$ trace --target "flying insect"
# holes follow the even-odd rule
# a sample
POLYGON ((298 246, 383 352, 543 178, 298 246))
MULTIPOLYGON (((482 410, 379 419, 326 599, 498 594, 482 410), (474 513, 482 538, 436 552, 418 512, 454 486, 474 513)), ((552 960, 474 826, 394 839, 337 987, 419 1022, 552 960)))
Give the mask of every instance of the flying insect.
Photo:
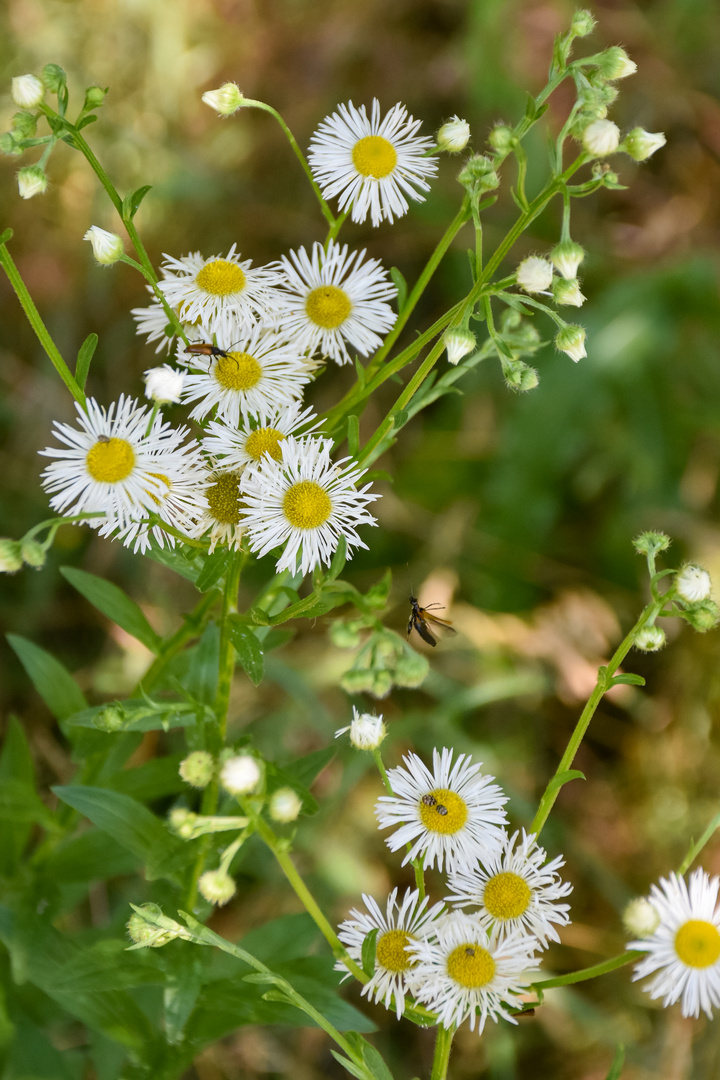
POLYGON ((432 647, 436 647, 437 641, 430 629, 430 625, 437 626, 452 634, 456 633, 449 620, 442 619, 431 613, 431 608, 442 608, 441 604, 431 604, 425 608, 421 607, 416 597, 410 594, 409 600, 411 605, 411 611, 407 626, 407 638, 414 628, 421 638, 432 647))

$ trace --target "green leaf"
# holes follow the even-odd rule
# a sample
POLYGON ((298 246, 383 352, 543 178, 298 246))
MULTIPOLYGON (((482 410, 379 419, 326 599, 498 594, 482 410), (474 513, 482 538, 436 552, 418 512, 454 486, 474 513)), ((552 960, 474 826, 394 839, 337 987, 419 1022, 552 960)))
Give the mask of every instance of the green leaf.
POLYGON ((81 813, 144 863, 148 881, 164 876, 174 879, 185 848, 182 842, 168 832, 160 820, 143 805, 125 794, 97 787, 77 785, 53 787, 53 791, 61 800, 81 813), (174 856, 175 862, 172 874, 167 870, 174 856))
POLYGON ((619 1080, 623 1068, 625 1057, 625 1047, 620 1043, 617 1047, 615 1055, 610 1069, 605 1080, 619 1080))
POLYGON ((625 685, 646 686, 646 681, 642 676, 630 673, 624 673, 614 676, 610 681, 610 686, 619 685, 625 685))
POLYGON ((199 642, 183 656, 190 661, 184 682, 186 690, 195 700, 210 706, 214 704, 217 688, 219 661, 220 630, 214 622, 210 622, 205 629, 199 642))
POLYGON ((585 775, 580 770, 568 770, 554 776, 546 791, 546 796, 558 790, 567 783, 575 779, 586 779, 585 775))
POLYGON ((71 715, 87 708, 87 703, 78 685, 64 666, 50 654, 32 642, 18 635, 8 634, 7 640, 18 657, 33 685, 55 718, 61 722, 71 715))
POLYGON ((182 547, 168 548, 153 545, 144 552, 147 557, 171 570, 190 582, 195 583, 204 566, 203 556, 199 549, 182 547))
POLYGON ((257 638, 252 629, 246 624, 231 618, 228 622, 228 634, 236 651, 241 665, 255 686, 259 685, 263 678, 264 672, 264 655, 257 638))
POLYGON ((138 857, 132 854, 106 833, 98 829, 89 829, 71 838, 54 849, 42 865, 42 872, 52 883, 68 883, 97 881, 136 873, 138 866, 138 857))
POLYGON ((390 276, 397 289, 397 309, 400 313, 404 308, 407 296, 407 283, 405 278, 398 268, 392 267, 390 270, 390 276))
POLYGON ((377 937, 380 930, 376 927, 366 935, 363 941, 361 953, 361 961, 362 969, 369 978, 372 977, 375 971, 376 953, 377 937))
POLYGON ((12 228, 6 228, 0 235, 0 245, 5 245, 13 238, 14 232, 12 228))
MULTIPOLYGON (((122 712, 122 720, 116 731, 110 730, 110 734, 129 732, 142 732, 158 730, 167 731, 173 729, 191 726, 196 723, 196 708, 183 704, 169 702, 160 706, 152 706, 142 699, 128 699, 117 706, 122 712)), ((87 708, 67 718, 66 724, 70 727, 97 729, 108 732, 107 728, 102 725, 102 713, 113 705, 104 704, 87 708)))
POLYGON ((297 783, 308 789, 314 780, 333 758, 337 749, 331 745, 320 750, 316 751, 301 758, 292 760, 282 766, 282 771, 297 783))
POLYGON ((140 607, 117 586, 97 576, 76 568, 65 566, 60 568, 60 572, 68 582, 102 613, 156 654, 160 651, 162 640, 151 627, 140 607))
POLYGON ((206 557, 202 569, 198 575, 195 583, 200 592, 207 592, 221 580, 227 571, 234 557, 233 553, 225 549, 219 549, 206 557))
POLYGON ((84 389, 86 382, 89 369, 99 339, 97 333, 91 333, 84 341, 78 353, 75 370, 75 375, 76 381, 80 388, 84 389))
POLYGON ((53 816, 32 788, 18 779, 9 778, 3 781, 0 791, 0 828, 3 832, 10 825, 14 824, 25 825, 33 823, 38 823, 49 829, 54 829, 58 828, 53 816))
POLYGON ((394 430, 398 430, 404 426, 408 422, 409 414, 407 410, 396 410, 392 415, 394 430))
POLYGON ((357 415, 351 414, 347 420, 347 430, 348 448, 351 456, 356 457, 359 451, 359 419, 357 415))
POLYGON ((364 1039, 362 1048, 364 1060, 374 1080, 393 1080, 392 1074, 389 1069, 382 1056, 376 1048, 364 1039))
POLYGON ((122 212, 123 221, 132 220, 137 212, 144 198, 151 189, 152 185, 144 185, 131 194, 128 195, 123 199, 122 212))

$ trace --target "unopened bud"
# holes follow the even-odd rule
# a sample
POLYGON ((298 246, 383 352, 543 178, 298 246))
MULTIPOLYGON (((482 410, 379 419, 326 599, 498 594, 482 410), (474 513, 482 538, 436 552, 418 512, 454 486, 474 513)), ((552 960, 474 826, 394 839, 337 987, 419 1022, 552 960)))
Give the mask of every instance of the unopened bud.
POLYGON ((666 534, 656 531, 646 531, 638 536, 633 542, 633 545, 639 554, 654 555, 668 549, 671 543, 670 537, 666 534))
POLYGON ((302 808, 302 800, 295 790, 289 787, 284 787, 275 791, 270 799, 268 810, 271 819, 282 824, 289 823, 296 820, 302 808))
POLYGON ((394 681, 397 686, 411 688, 416 688, 420 686, 429 672, 429 663, 426 657, 416 651, 408 644, 403 650, 397 660, 394 672, 394 681))
POLYGON ((37 128, 37 118, 36 114, 24 111, 14 114, 12 121, 12 134, 14 138, 19 139, 31 138, 35 135, 37 128))
POLYGON ((460 152, 467 146, 470 136, 470 128, 468 122, 455 115, 451 120, 443 124, 437 133, 436 139, 438 150, 454 154, 460 152))
POLYGON ((145 396, 159 404, 178 403, 181 399, 181 393, 185 377, 185 373, 174 369, 167 364, 144 371, 145 391, 145 396))
POLYGON ((699 566, 692 564, 685 564, 677 574, 675 580, 676 591, 679 598, 689 603, 694 603, 705 600, 709 596, 712 584, 708 572, 699 566))
POLYGON ((124 245, 120 236, 96 226, 91 226, 84 235, 83 239, 90 241, 95 259, 101 265, 110 265, 118 261, 124 255, 124 245))
POLYGON ((245 795, 255 790, 261 779, 262 771, 258 760, 249 753, 228 758, 222 766, 220 774, 220 781, 222 785, 231 795, 245 795))
POLYGON ((656 908, 646 898, 640 897, 630 902, 623 911, 622 918, 623 925, 628 934, 637 938, 645 938, 653 934, 660 924, 660 916, 656 908))
POLYGON ((47 177, 43 169, 39 166, 26 166, 19 169, 17 176, 17 181, 20 196, 24 199, 29 199, 38 194, 42 194, 46 191, 48 184, 47 177))
POLYGON ((23 561, 20 542, 7 538, 0 538, 0 573, 16 573, 23 565, 23 561))
POLYGON ((449 363, 455 365, 467 354, 473 352, 476 346, 476 338, 469 329, 454 328, 446 331, 443 337, 443 342, 446 348, 449 363))
POLYGON ((715 628, 720 620, 720 609, 714 601, 708 598, 693 606, 684 613, 684 617, 689 624, 697 631, 703 633, 715 628))
POLYGON ((202 896, 209 902, 218 906, 222 906, 228 902, 236 892, 236 882, 224 871, 219 869, 205 872, 198 880, 198 888, 202 896))
POLYGON ((598 56, 598 69, 605 79, 613 81, 627 77, 635 73, 637 69, 637 64, 631 60, 623 48, 613 45, 598 56))
POLYGON ((0 152, 7 156, 21 156, 24 151, 23 143, 19 143, 14 133, 10 132, 4 132, 0 134, 0 152))
POLYGON ((516 140, 513 130, 505 124, 497 124, 491 131, 488 137, 489 144, 496 150, 502 153, 509 153, 515 144, 516 140))
POLYGON ((576 278, 578 269, 585 257, 585 251, 580 245, 570 240, 564 240, 557 244, 550 253, 550 258, 557 271, 566 279, 570 280, 576 278))
POLYGON ((370 691, 371 695, 377 699, 383 699, 388 696, 392 689, 393 681, 390 672, 386 670, 381 670, 373 673, 373 679, 370 691))
POLYGON ((573 35, 577 37, 584 37, 590 35, 596 24, 596 20, 590 12, 581 8, 575 12, 572 18, 570 30, 573 35))
POLYGON ((168 816, 168 823, 173 832, 182 839, 188 840, 193 838, 197 815, 193 812, 183 807, 174 807, 170 812, 168 816))
POLYGON ((576 362, 587 356, 584 344, 586 337, 586 331, 581 327, 577 325, 568 325, 559 331, 555 338, 555 345, 558 350, 566 353, 572 360, 576 362))
POLYGON ((58 64, 50 63, 44 66, 42 73, 42 81, 47 90, 53 93, 57 93, 66 85, 67 77, 63 69, 58 64))
POLYGON ((334 645, 339 648, 355 648, 360 642, 359 628, 352 622, 340 619, 333 621, 330 630, 330 637, 334 645))
POLYGON ((647 159, 657 150, 666 144, 666 138, 663 132, 651 133, 640 127, 636 127, 627 134, 618 148, 625 152, 635 160, 639 162, 647 159))
POLYGON ((356 748, 362 750, 374 750, 379 746, 387 734, 382 715, 378 716, 367 713, 360 713, 353 705, 353 718, 350 726, 337 730, 335 734, 336 738, 349 731, 351 744, 356 748))
POLYGON ((40 568, 45 564, 47 551, 44 546, 31 538, 21 540, 21 553, 23 561, 28 565, 36 568, 40 568))
POLYGON ((666 643, 666 635, 662 628, 655 626, 642 627, 643 628, 636 633, 633 644, 639 649, 648 652, 656 651, 662 648, 666 643))
POLYGON ((606 119, 596 119, 582 131, 582 142, 586 151, 595 157, 602 157, 617 151, 620 139, 620 131, 616 124, 606 119))
POLYGON ((235 83, 228 82, 218 89, 209 91, 202 95, 202 101, 213 109, 220 115, 225 117, 231 115, 243 106, 246 99, 235 83))
POLYGON ((126 721, 126 717, 123 709, 120 703, 113 703, 105 706, 93 717, 93 725, 100 730, 111 733, 121 730, 124 726, 126 721))
POLYGON ((552 264, 546 259, 538 256, 528 256, 517 266, 516 277, 517 285, 528 293, 547 292, 552 284, 553 270, 552 264))
POLYGON ((581 307, 587 298, 581 292, 577 279, 556 278, 553 282, 552 292, 555 300, 558 305, 565 306, 572 306, 581 307))
POLYGON ((86 89, 84 108, 87 110, 96 109, 103 105, 105 97, 106 97, 109 89, 98 86, 91 86, 86 89))
POLYGON ((177 938, 188 940, 191 936, 188 930, 171 918, 164 916, 159 906, 153 903, 147 903, 138 907, 133 905, 133 914, 127 924, 128 933, 136 946, 155 947, 160 947, 177 938))
POLYGON ((472 155, 458 175, 458 181, 469 190, 474 191, 490 190, 499 186, 499 178, 494 166, 494 162, 489 158, 483 155, 472 155))
POLYGON ((205 788, 213 778, 215 767, 214 757, 208 752, 200 750, 193 752, 180 763, 178 770, 181 777, 185 782, 196 788, 205 788))
POLYGON ((38 107, 43 101, 45 89, 41 80, 32 73, 12 78, 11 91, 12 101, 21 108, 30 109, 38 107))

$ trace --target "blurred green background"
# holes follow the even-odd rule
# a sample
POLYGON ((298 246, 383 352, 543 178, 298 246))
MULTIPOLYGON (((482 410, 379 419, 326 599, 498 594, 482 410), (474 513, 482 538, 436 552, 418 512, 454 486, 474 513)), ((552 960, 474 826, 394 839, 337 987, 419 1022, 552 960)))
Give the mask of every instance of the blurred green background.
MULTIPOLYGON (((720 304, 718 297, 720 178, 720 20, 715 0, 610 1, 592 6, 599 27, 578 52, 621 43, 638 64, 610 115, 620 126, 665 131, 669 143, 645 165, 614 159, 626 189, 575 202, 572 233, 589 253, 583 269, 588 358, 576 365, 549 344, 539 354, 540 387, 522 399, 506 390, 498 366, 488 360, 462 383, 463 395, 444 399, 410 424, 381 464, 393 477, 376 509, 380 524, 347 572, 363 588, 391 566, 397 587, 387 622, 401 631, 411 587, 448 606, 460 633, 431 655, 432 670, 422 690, 395 692, 379 706, 392 723, 393 753, 447 744, 480 757, 510 793, 513 824, 527 825, 601 663, 645 601, 646 579, 630 540, 645 527, 673 535, 672 559, 694 558, 720 579, 720 304)), ((282 135, 269 116, 247 110, 224 122, 200 102, 200 93, 229 79, 280 110, 301 144, 339 101, 405 103, 428 135, 455 112, 469 120, 478 152, 493 122, 518 118, 526 93, 544 85, 554 35, 568 26, 573 4, 527 0, 263 0, 6 0, 0 18, 4 126, 12 116, 9 79, 53 61, 66 68, 75 109, 87 84, 110 86, 110 95, 88 137, 121 193, 153 184, 136 221, 156 266, 164 253, 224 254, 233 242, 258 265, 322 236, 322 221, 282 135)), ((718 637, 668 625, 669 647, 659 655, 633 655, 628 668, 646 676, 647 689, 624 688, 603 702, 577 763, 588 779, 564 789, 545 837, 550 852, 566 854, 574 920, 547 961, 558 972, 596 962, 624 947, 619 914, 627 900, 674 867, 720 805, 718 637)), ((126 266, 98 269, 82 236, 91 224, 118 230, 111 208, 83 159, 62 145, 52 154, 48 193, 23 203, 16 195, 14 159, 3 159, 0 226, 16 230, 10 249, 59 348, 71 361, 88 332, 101 335, 88 390, 102 402, 142 391, 141 373, 161 359, 135 335, 129 308, 147 303, 143 282, 126 266)), ((451 1075, 463 1078, 593 1080, 605 1077, 617 1043, 626 1043, 628 1080, 712 1078, 720 1074, 719 1022, 687 1021, 649 1001, 624 970, 599 982, 553 994, 534 1020, 457 1037, 451 1075)), ((127 588, 160 632, 172 629, 193 600, 162 568, 82 530, 63 529, 46 567, 0 580, 3 629, 26 635, 60 657, 95 701, 125 694, 148 663, 143 648, 98 616, 58 575, 59 564, 80 565, 127 588)), ((0 535, 18 536, 49 512, 37 477, 53 419, 71 420, 70 403, 3 278, 0 282, 0 535)), ((336 681, 351 659, 329 643, 329 618, 298 625, 295 639, 274 655, 267 681, 256 691, 238 678, 234 726, 274 758, 324 746, 348 719, 349 703, 336 681)), ((299 832, 300 857, 318 892, 339 921, 360 896, 406 882, 374 829, 372 811, 379 785, 363 760, 343 748, 316 788, 323 810, 299 832)), ((243 1028, 199 1057, 192 1075, 204 1080, 293 1076, 300 1080, 342 1075, 319 1031, 243 1028)), ((457 162, 445 158, 429 199, 393 227, 347 226, 342 237, 413 279, 458 204, 457 162)), ((3 643, 2 705, 23 718, 43 783, 68 782, 74 771, 67 747, 19 665, 3 643)), ((214 927, 233 938, 272 914, 295 910, 293 900, 251 855, 237 864, 242 898, 217 915, 214 927)), ((381 1028, 378 1042, 398 1076, 428 1073, 432 1037, 363 1004, 381 1028)), ((439 314, 466 289, 469 231, 461 236, 435 279, 405 340, 439 314)), ((76 918, 119 934, 137 889, 126 882, 102 888, 76 918)), ((522 239, 512 259, 546 251, 559 237, 559 207, 553 206, 522 239)), ((515 219, 507 191, 486 217, 488 251, 515 219)), ((347 384, 348 372, 332 368, 314 389, 318 408, 335 401, 347 384)), ((79 1055, 83 1033, 54 1019, 51 1043, 79 1055)), ((547 123, 557 130, 571 102, 562 91, 552 101, 547 123)), ((145 742, 138 761, 181 748, 162 738, 145 742)), ((531 139, 531 181, 543 173, 543 136, 531 139)), ((390 388, 362 420, 367 432, 394 400, 390 388)), ((705 869, 720 872, 720 844, 704 852, 705 869)), ((27 1075, 12 1057, 6 1076, 27 1075)), ((552 325, 537 323, 551 343, 552 325)))

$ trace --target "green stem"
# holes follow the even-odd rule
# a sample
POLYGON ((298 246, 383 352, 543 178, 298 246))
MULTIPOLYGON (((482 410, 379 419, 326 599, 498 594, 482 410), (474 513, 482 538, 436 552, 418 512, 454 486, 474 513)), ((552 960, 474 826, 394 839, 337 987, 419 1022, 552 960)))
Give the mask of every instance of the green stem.
POLYGON ((372 751, 375 762, 386 790, 390 796, 394 795, 382 758, 379 747, 375 747, 372 751))
POLYGON ((220 653, 218 683, 215 706, 217 725, 218 751, 224 746, 226 736, 229 702, 233 676, 235 667, 235 652, 228 630, 229 616, 237 612, 237 603, 241 571, 246 558, 246 552, 239 552, 234 555, 226 575, 220 629, 220 653))
POLYGON ((86 410, 86 397, 57 348, 40 315, 10 254, 3 242, 0 246, 0 262, 36 335, 46 354, 75 400, 86 410))
POLYGON ((439 1024, 436 1029, 436 1037, 432 1069, 431 1080, 446 1080, 452 1042, 456 1028, 454 1026, 450 1028, 446 1028, 439 1024))
POLYGON ((537 982, 531 984, 533 989, 542 991, 557 987, 570 985, 595 978, 621 968, 646 954, 638 950, 628 950, 612 958, 590 967, 561 976, 537 982))
POLYGON ((262 818, 255 814, 254 821, 257 833, 273 854, 288 882, 330 946, 334 954, 363 985, 369 978, 348 954, 297 870, 287 852, 279 843, 274 833, 262 818))
POLYGON ((529 832, 539 835, 557 798, 562 785, 557 782, 558 778, 570 769, 592 718, 603 696, 613 686, 613 678, 618 668, 633 645, 637 633, 647 623, 652 624, 663 605, 663 597, 647 605, 638 620, 620 644, 607 665, 600 668, 596 685, 580 717, 554 775, 549 782, 543 794, 536 814, 529 832))

